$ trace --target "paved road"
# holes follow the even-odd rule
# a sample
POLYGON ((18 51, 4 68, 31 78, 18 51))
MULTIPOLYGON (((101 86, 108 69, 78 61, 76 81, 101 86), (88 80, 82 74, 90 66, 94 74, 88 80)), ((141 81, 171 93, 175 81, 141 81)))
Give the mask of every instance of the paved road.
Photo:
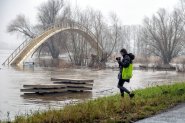
POLYGON ((182 104, 181 104, 173 108, 166 112, 156 115, 152 117, 141 120, 135 123, 185 123, 185 103, 184 103, 182 104))

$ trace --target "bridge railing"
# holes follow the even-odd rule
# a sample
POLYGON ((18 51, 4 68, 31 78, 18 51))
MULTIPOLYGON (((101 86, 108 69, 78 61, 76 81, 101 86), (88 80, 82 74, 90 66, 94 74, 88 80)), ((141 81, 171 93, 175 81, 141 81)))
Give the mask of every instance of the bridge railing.
MULTIPOLYGON (((9 65, 15 57, 17 57, 20 52, 32 41, 34 41, 34 38, 38 37, 37 36, 32 39, 29 39, 28 41, 28 39, 22 42, 11 54, 5 61, 2 65, 9 65)), ((53 28, 54 27, 52 24, 51 27, 50 25, 48 29, 47 27, 47 29, 42 31, 42 32, 38 34, 38 36, 41 35, 46 31, 47 31, 53 28)))
POLYGON ((9 65, 10 62, 23 50, 26 45, 29 45, 27 44, 31 41, 29 40, 25 40, 25 41, 21 43, 22 44, 18 46, 20 47, 17 47, 5 61, 3 64, 3 65, 7 65, 5 64, 9 65))
POLYGON ((43 32, 48 31, 52 29, 59 28, 66 28, 79 29, 85 32, 89 35, 94 39, 94 42, 95 40, 97 44, 102 50, 102 45, 98 42, 97 37, 93 34, 91 30, 79 23, 74 21, 68 20, 70 21, 64 21, 53 24, 51 24, 44 30, 45 31, 43 32))
POLYGON ((70 28, 68 27, 75 29, 73 28, 78 29, 79 29, 85 32, 89 35, 96 41, 97 41, 97 39, 95 35, 91 32, 91 30, 81 24, 77 22, 71 21, 62 21, 64 22, 60 22, 53 24, 51 24, 48 26, 47 27, 45 30, 44 29, 42 33, 41 31, 41 35, 43 33, 46 31, 48 31, 52 29, 59 28, 70 28))
POLYGON ((60 22, 56 24, 52 24, 49 26, 48 27, 45 31, 47 31, 53 28, 58 28, 56 27, 61 28, 70 28, 68 27, 75 29, 73 28, 78 29, 79 29, 85 32, 89 35, 96 41, 97 41, 97 39, 95 35, 91 32, 91 30, 81 24, 77 22, 71 21, 64 22, 66 21, 62 22, 60 22))
MULTIPOLYGON (((20 46, 19 44, 19 47, 15 49, 11 55, 7 58, 3 64, 3 65, 7 65, 5 64, 9 65, 15 57, 17 57, 20 52, 31 42, 35 40, 34 39, 38 37, 39 36, 44 35, 44 33, 53 29, 62 28, 66 28, 79 29, 85 32, 89 35, 95 40, 93 41, 97 41, 97 39, 95 35, 86 27, 82 25, 79 23, 72 21, 63 21, 65 22, 60 22, 56 24, 51 24, 39 34, 34 38, 29 40, 25 40, 20 46)), ((102 45, 98 44, 98 42, 96 42, 96 43, 100 46, 102 45)))

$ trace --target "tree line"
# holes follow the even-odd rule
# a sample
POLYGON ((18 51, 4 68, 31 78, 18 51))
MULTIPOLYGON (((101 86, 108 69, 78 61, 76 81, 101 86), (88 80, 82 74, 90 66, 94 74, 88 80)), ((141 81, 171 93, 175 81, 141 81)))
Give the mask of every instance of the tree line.
POLYGON ((174 8, 174 10, 169 12, 165 9, 159 9, 158 12, 154 13, 152 17, 144 17, 142 25, 123 25, 120 20, 115 13, 110 13, 108 18, 102 15, 101 11, 95 10, 91 8, 81 9, 78 7, 73 7, 68 3, 63 0, 49 0, 41 4, 37 9, 37 19, 38 23, 36 25, 32 25, 26 17, 25 15, 18 15, 15 19, 11 21, 7 28, 8 32, 17 34, 22 36, 26 39, 32 39, 38 35, 42 32, 52 24, 55 24, 63 21, 70 20, 77 22, 83 25, 93 32, 97 39, 98 43, 102 48, 105 54, 96 54, 95 49, 92 48, 86 40, 89 40, 77 33, 72 31, 68 31, 59 33, 55 35, 50 38, 37 49, 36 51, 39 57, 41 53, 49 53, 55 59, 59 58, 59 55, 63 53, 67 53, 71 62, 77 65, 81 65, 85 66, 91 64, 92 66, 96 63, 101 65, 105 63, 110 56, 115 52, 119 52, 120 48, 125 48, 132 52, 137 56, 147 57, 152 55, 157 56, 161 58, 164 64, 169 64, 173 58, 174 58, 185 53, 185 35, 184 31, 185 17, 185 11, 184 7, 185 3, 185 0, 180 0, 178 7, 174 8), (92 58, 94 58, 95 63, 92 63, 92 58))

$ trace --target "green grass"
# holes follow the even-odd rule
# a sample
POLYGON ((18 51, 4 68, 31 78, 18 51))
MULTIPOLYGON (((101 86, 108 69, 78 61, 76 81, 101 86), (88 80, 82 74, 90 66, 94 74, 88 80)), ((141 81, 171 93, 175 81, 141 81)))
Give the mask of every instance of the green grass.
POLYGON ((82 103, 81 103, 74 105, 70 105, 60 110, 54 110, 51 109, 46 112, 36 112, 30 115, 24 116, 16 116, 14 121, 12 122, 17 123, 66 123, 83 123, 106 122, 110 123, 115 122, 127 122, 136 121, 150 116, 165 110, 178 104, 182 102, 185 102, 185 83, 176 83, 178 84, 171 85, 167 85, 152 87, 144 89, 134 91, 135 95, 134 99, 130 99, 127 95, 123 98, 121 98, 119 94, 112 96, 111 96, 100 98, 82 103))

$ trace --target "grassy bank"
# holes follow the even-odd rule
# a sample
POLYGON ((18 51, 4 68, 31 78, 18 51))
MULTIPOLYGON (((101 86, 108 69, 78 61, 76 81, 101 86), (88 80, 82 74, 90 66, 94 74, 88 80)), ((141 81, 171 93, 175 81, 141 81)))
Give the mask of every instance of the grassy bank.
POLYGON ((105 97, 94 100, 88 101, 84 103, 80 103, 75 105, 67 106, 63 109, 59 110, 50 110, 44 113, 36 112, 34 114, 26 116, 20 116, 16 117, 14 122, 17 123, 58 123, 65 122, 67 123, 72 122, 70 123, 76 122, 80 123, 85 122, 91 123, 92 122, 125 122, 136 121, 150 116, 165 110, 181 102, 185 102, 185 83, 178 83, 178 84, 153 87, 135 91, 133 92, 137 95, 132 99, 131 99, 127 96, 126 95, 123 99, 117 93, 117 95, 105 97))

